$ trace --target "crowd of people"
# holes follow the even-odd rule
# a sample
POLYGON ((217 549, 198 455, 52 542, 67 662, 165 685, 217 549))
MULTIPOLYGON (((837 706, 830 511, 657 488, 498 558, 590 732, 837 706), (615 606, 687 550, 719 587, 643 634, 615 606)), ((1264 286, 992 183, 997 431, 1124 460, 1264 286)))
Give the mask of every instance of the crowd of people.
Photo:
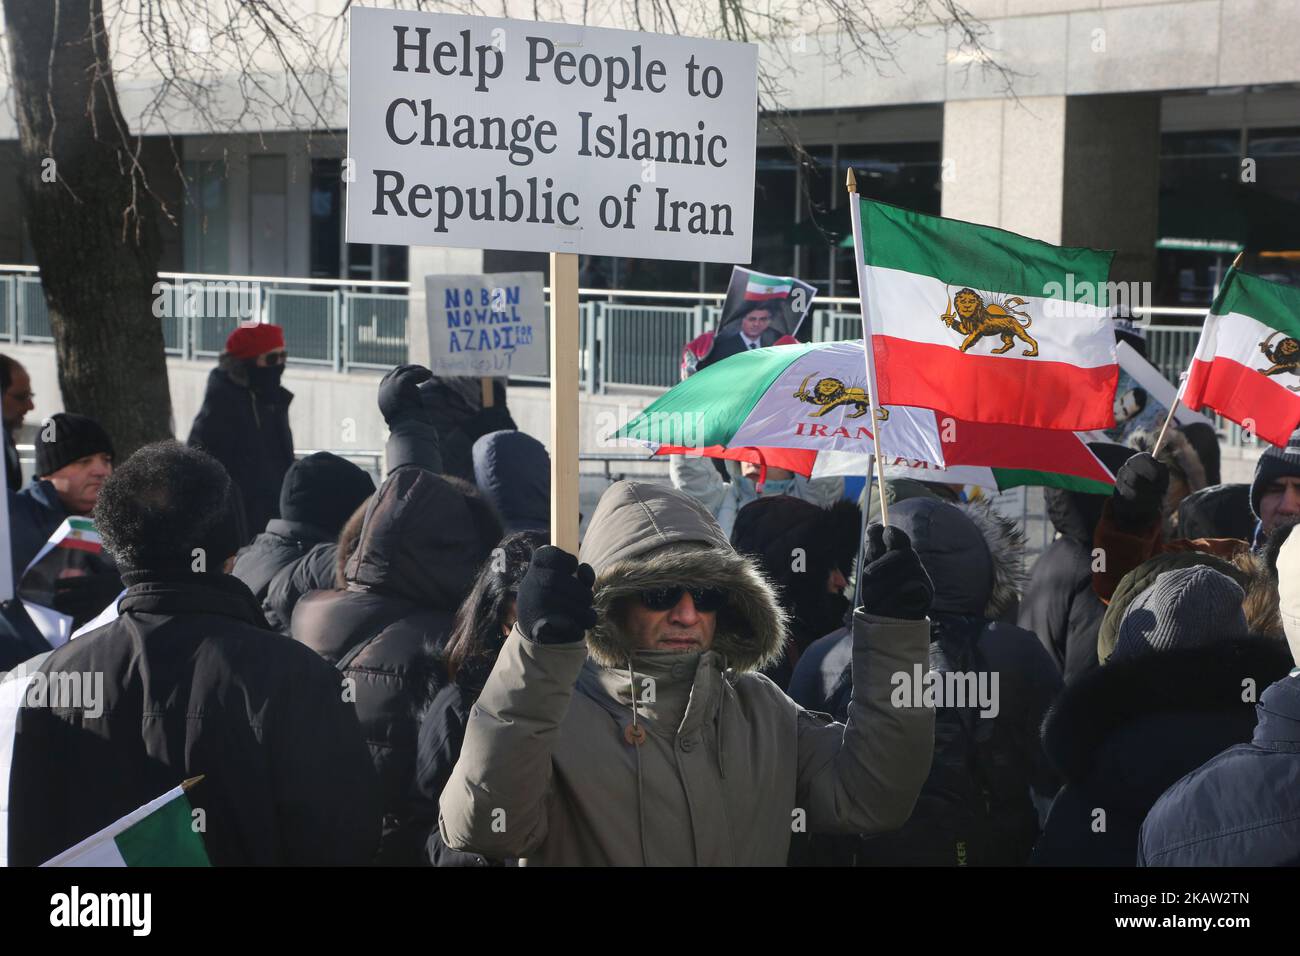
POLYGON ((976 495, 939 483, 889 479, 850 502, 842 482, 684 456, 671 460, 670 482, 616 481, 603 493, 574 555, 549 544, 550 464, 545 446, 513 427, 501 389, 487 408, 459 382, 407 364, 382 377, 376 400, 389 430, 382 481, 327 451, 294 460, 282 330, 265 324, 232 333, 186 444, 160 441, 117 461, 111 436, 90 417, 63 413, 41 423, 33 481, 19 487, 14 433, 34 404, 28 373, 0 355, 14 583, 66 517, 91 517, 108 553, 101 570, 62 581, 54 602, 82 631, 53 650, 17 598, 0 608, 0 666, 12 679, 103 674, 102 700, 23 705, 15 722, 9 780, 8 863, 36 866, 188 778, 213 864, 554 865, 1251 865, 1300 863, 1300 560, 1300 437, 1263 453, 1248 487, 1218 483, 1218 461, 1193 434, 1093 447, 1117 478, 1111 495, 1045 489, 1056 538, 1027 573, 1024 530, 976 495), (888 527, 875 520, 881 492, 889 502, 888 527))

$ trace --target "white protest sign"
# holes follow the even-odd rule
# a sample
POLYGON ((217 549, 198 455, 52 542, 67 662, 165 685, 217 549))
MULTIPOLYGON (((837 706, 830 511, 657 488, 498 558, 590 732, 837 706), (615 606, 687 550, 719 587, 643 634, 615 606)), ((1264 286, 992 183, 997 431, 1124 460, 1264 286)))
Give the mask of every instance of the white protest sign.
POLYGON ((549 375, 549 357, 542 272, 469 275, 430 275, 426 277, 426 305, 430 348, 429 367, 436 376, 458 376, 549 375))
POLYGON ((757 49, 755 45, 553 23, 351 7, 347 189, 347 242, 501 249, 736 263, 751 261, 757 104, 757 49))

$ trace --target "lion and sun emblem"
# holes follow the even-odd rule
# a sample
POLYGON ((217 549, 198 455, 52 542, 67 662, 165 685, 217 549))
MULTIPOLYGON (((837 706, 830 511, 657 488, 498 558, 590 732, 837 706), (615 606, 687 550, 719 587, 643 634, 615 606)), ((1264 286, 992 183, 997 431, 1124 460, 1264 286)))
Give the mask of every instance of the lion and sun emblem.
MULTIPOLYGON (((1256 369, 1266 376, 1274 376, 1286 373, 1300 376, 1300 340, 1289 336, 1282 338, 1275 346, 1271 343, 1281 332, 1274 332, 1263 342, 1259 344, 1259 348, 1271 365, 1266 369, 1256 369)), ((1286 385, 1287 390, 1300 391, 1300 386, 1286 385)))
POLYGON ((1027 346, 1020 355, 1033 358, 1039 354, 1038 341, 1026 331, 1032 324, 1032 319, 1025 310, 1017 308, 1026 304, 1025 298, 1017 296, 987 302, 984 295, 969 287, 964 287, 949 299, 947 311, 939 317, 944 324, 964 336, 960 351, 966 353, 983 338, 991 336, 1001 338, 1001 346, 992 349, 992 354, 1002 354, 1012 350, 1017 338, 1027 346))
MULTIPOLYGON (((851 407, 855 410, 845 413, 845 419, 857 419, 867 414, 871 407, 867 392, 861 387, 848 385, 839 379, 832 377, 823 377, 809 390, 807 386, 816 373, 809 373, 804 379, 793 397, 803 402, 817 406, 817 410, 810 413, 810 417, 823 417, 830 412, 840 407, 851 407)), ((882 422, 889 418, 889 409, 881 407, 876 417, 882 422)))

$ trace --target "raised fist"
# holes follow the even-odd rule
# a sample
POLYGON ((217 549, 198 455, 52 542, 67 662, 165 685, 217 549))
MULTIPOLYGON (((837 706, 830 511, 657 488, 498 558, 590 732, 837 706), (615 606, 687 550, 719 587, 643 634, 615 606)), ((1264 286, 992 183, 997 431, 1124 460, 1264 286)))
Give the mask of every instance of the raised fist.
POLYGON ((576 556, 548 544, 534 553, 528 570, 519 585, 516 603, 516 611, 519 628, 528 639, 541 644, 571 643, 582 639, 586 631, 595 625, 597 617, 593 605, 594 570, 588 565, 578 563, 576 556))
POLYGON ((924 619, 933 601, 934 589, 931 579, 913 548, 906 533, 900 529, 873 523, 868 527, 863 562, 861 593, 864 608, 868 613, 885 617, 916 620, 924 619))
POLYGON ((401 420, 412 419, 433 423, 429 412, 433 381, 431 370, 419 365, 402 365, 393 369, 384 376, 380 383, 378 397, 378 406, 390 428, 401 420))

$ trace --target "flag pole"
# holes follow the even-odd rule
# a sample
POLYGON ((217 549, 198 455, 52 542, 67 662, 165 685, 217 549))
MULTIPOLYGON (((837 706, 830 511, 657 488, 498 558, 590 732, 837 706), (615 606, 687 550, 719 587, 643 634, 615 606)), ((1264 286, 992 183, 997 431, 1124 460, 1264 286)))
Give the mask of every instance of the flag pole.
MULTIPOLYGON (((877 392, 872 335, 865 301, 865 261, 861 221, 861 211, 854 172, 850 166, 847 171, 846 186, 849 196, 856 262, 856 273, 859 293, 864 345, 864 359, 867 381, 868 398, 872 409, 873 423, 872 433, 874 452, 872 468, 880 484, 881 521, 884 526, 889 527, 887 496, 884 484, 884 459, 881 454, 880 434, 883 410, 877 400, 877 392)), ((869 470, 868 481, 872 478, 869 470)))
POLYGON ((860 524, 859 540, 854 581, 854 595, 853 608, 862 606, 861 578, 865 559, 866 528, 868 524, 870 507, 872 499, 872 481, 876 463, 874 455, 870 455, 868 470, 864 492, 865 497, 860 524))
MULTIPOLYGON (((1188 370, 1181 375, 1178 389, 1158 436, 1154 447, 1151 453, 1153 457, 1157 455, 1162 446, 1170 424, 1185 392, 1186 384, 1189 379, 1192 366, 1190 364, 1188 370)), ((1231 277, 1237 268, 1244 254, 1244 250, 1237 254, 1219 286, 1219 292, 1226 288, 1231 277)), ((1199 342, 1198 347, 1194 352, 1191 360, 1194 365, 1196 355, 1199 351, 1199 342)), ((1211 313, 1214 307, 1212 303, 1211 313)))

